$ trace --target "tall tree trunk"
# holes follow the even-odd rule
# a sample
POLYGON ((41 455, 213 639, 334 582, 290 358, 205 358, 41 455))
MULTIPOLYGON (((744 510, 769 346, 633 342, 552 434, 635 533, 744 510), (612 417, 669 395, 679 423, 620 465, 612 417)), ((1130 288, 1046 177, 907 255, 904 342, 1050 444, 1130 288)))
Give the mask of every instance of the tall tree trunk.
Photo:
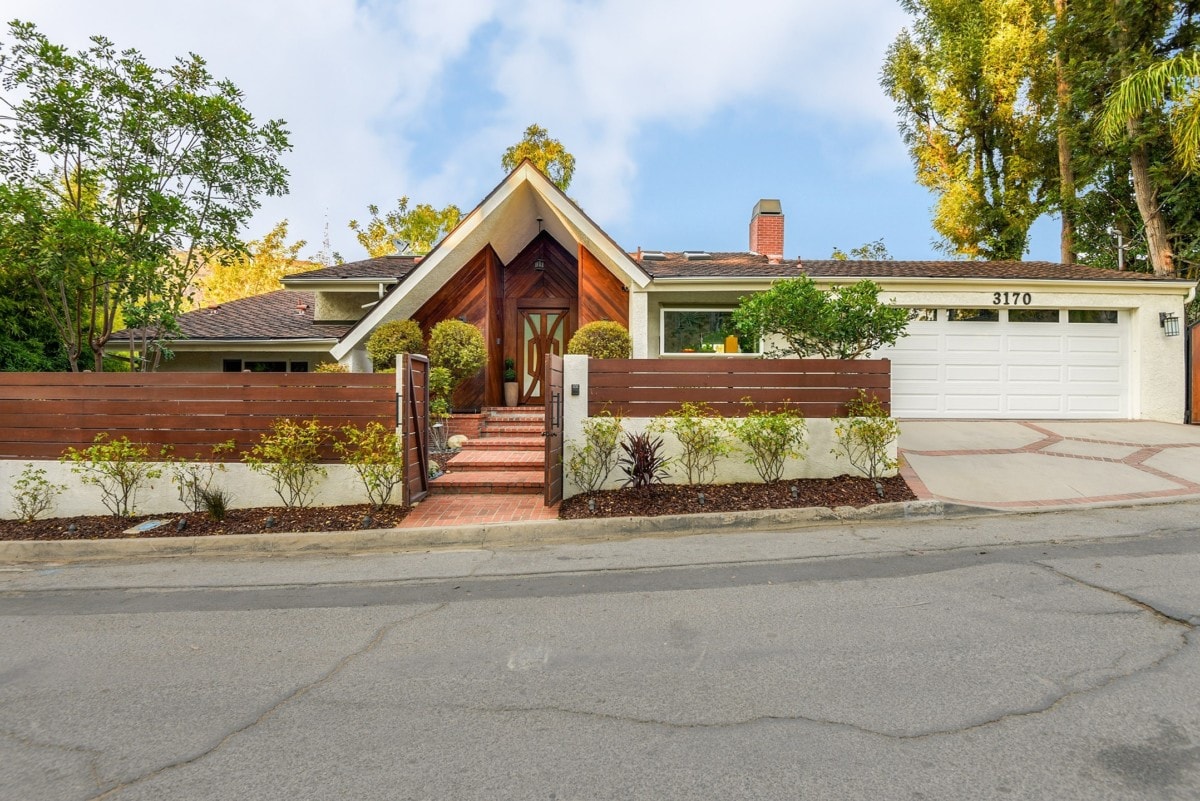
POLYGON ((1057 85, 1056 96, 1057 138, 1060 181, 1060 211, 1061 215, 1060 262, 1068 264, 1075 263, 1077 256, 1075 248, 1075 215, 1076 195, 1074 169, 1069 133, 1070 113, 1070 85, 1067 79, 1063 53, 1067 36, 1062 34, 1065 29, 1067 13, 1067 0, 1055 0, 1056 30, 1059 34, 1055 57, 1057 85))
POLYGON ((1140 124, 1132 118, 1127 125, 1127 131, 1132 142, 1130 158, 1136 203, 1145 228, 1147 248, 1154 274, 1161 276, 1174 276, 1173 256, 1166 221, 1161 213, 1156 189, 1150 175, 1150 160, 1146 146, 1138 140, 1140 133, 1140 124))

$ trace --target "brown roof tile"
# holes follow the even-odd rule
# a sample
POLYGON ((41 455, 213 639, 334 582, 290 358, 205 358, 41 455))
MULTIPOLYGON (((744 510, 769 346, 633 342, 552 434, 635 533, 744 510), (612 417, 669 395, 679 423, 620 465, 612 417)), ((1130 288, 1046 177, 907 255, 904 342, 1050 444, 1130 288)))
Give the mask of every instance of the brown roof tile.
POLYGON ((772 264, 766 256, 750 253, 711 253, 708 259, 688 259, 681 253, 666 253, 663 260, 642 260, 641 265, 655 278, 767 278, 788 277, 807 274, 813 277, 838 278, 970 278, 1028 280, 1083 280, 1150 281, 1163 280, 1147 273, 1121 272, 1078 265, 1070 265, 1039 261, 976 261, 956 260, 934 261, 848 260, 783 260, 772 264))
MULTIPOLYGON (((296 339, 338 339, 351 327, 350 323, 313 323, 314 295, 310 292, 279 290, 183 314, 179 320, 183 340, 239 340, 254 339, 273 340, 296 339)), ((118 341, 125 332, 117 332, 112 338, 118 341)))
POLYGON ((418 258, 411 256, 388 256, 377 258, 367 259, 295 274, 285 277, 285 283, 321 280, 356 279, 401 279, 409 274, 418 263, 418 258))

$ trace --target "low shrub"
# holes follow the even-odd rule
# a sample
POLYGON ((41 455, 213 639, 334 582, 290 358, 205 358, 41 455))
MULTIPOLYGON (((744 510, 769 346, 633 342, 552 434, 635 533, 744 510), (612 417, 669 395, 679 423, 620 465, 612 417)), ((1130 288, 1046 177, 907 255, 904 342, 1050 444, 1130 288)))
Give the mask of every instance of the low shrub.
POLYGON ((731 424, 736 435, 748 452, 746 463, 752 464, 763 481, 768 483, 781 479, 787 458, 801 458, 807 449, 805 421, 800 411, 786 408, 774 411, 756 408, 747 400, 746 405, 750 407, 747 416, 731 424))
POLYGON ((197 512, 204 508, 203 493, 209 490, 218 472, 226 472, 226 467, 221 461, 236 450, 236 444, 232 439, 211 447, 211 461, 201 461, 197 459, 167 459, 171 475, 171 482, 176 485, 180 502, 192 512, 197 512))
POLYGON ((54 507, 56 497, 67 489, 66 485, 54 484, 48 480, 46 470, 42 468, 34 468, 33 463, 27 463, 24 469, 13 485, 11 497, 18 519, 28 522, 32 522, 54 507))
POLYGON ((898 422, 886 411, 877 397, 859 389, 858 397, 846 403, 850 418, 834 418, 834 432, 838 443, 831 452, 838 458, 844 457, 866 477, 876 482, 888 472, 898 467, 899 462, 888 454, 890 447, 898 438, 900 431, 898 422))
POLYGON ((412 353, 423 354, 425 350, 425 340, 418 323, 411 319, 387 321, 378 326, 368 338, 366 349, 376 373, 388 368, 395 368, 397 355, 401 353, 412 353))
POLYGON ((162 470, 152 462, 149 446, 132 442, 126 437, 110 440, 108 433, 99 433, 94 439, 93 444, 81 450, 69 447, 61 458, 62 462, 70 464, 71 471, 80 477, 82 483, 99 488, 102 502, 114 517, 131 517, 136 510, 136 494, 148 480, 162 477, 162 470))
POLYGON ((582 326, 573 336, 567 346, 567 353, 573 355, 585 355, 597 359, 630 359, 632 352, 632 342, 628 330, 618 323, 610 321, 595 321, 582 326))
POLYGON ((601 488, 617 465, 617 453, 623 428, 622 419, 605 412, 583 421, 583 440, 579 443, 572 443, 572 454, 566 464, 566 470, 576 485, 586 492, 592 492, 601 488))
POLYGON ((623 486, 639 489, 648 488, 661 483, 668 477, 667 467, 671 461, 662 454, 663 442, 661 437, 654 438, 647 432, 638 433, 626 432, 620 446, 623 454, 618 461, 619 466, 626 476, 623 486))
POLYGON ((262 434, 259 442, 243 455, 244 460, 252 471, 267 475, 272 481, 274 490, 287 508, 303 508, 311 503, 318 478, 326 476, 327 470, 318 463, 320 447, 328 436, 328 430, 315 419, 298 422, 283 417, 273 421, 271 431, 262 434))
POLYGON ((487 349, 483 335, 479 328, 469 323, 451 319, 438 322, 429 333, 429 354, 431 368, 444 368, 450 372, 454 386, 469 378, 487 364, 487 349))
POLYGON ((362 482, 369 501, 376 509, 380 509, 389 502, 395 488, 403 481, 404 475, 403 455, 394 429, 387 428, 378 422, 371 422, 362 427, 347 425, 341 429, 342 439, 334 443, 334 448, 341 456, 344 462, 352 467, 362 482))
POLYGON ((689 485, 704 485, 712 482, 716 476, 716 461, 732 452, 733 445, 729 438, 730 424, 705 403, 683 403, 679 408, 653 420, 648 428, 651 432, 672 434, 680 444, 682 451, 676 461, 683 464, 689 485))
POLYGON ((323 362, 316 365, 313 370, 314 373, 329 374, 345 374, 350 372, 348 367, 338 362, 323 362))

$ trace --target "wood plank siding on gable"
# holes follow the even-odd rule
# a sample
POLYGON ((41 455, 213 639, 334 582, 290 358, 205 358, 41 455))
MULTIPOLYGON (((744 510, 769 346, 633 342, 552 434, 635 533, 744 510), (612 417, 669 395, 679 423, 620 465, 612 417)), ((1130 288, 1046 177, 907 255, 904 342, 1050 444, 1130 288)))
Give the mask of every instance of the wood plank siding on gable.
POLYGON ((480 328, 489 347, 489 365, 477 376, 467 381, 456 391, 452 403, 457 408, 470 408, 486 405, 498 405, 500 398, 497 378, 502 374, 502 358, 497 358, 498 347, 494 341, 501 336, 501 321, 488 299, 494 297, 495 288, 500 282, 500 260, 492 248, 488 245, 469 261, 412 316, 426 335, 440 321, 460 318, 480 328))
POLYGON ((624 283, 580 243, 576 255, 562 246, 547 232, 540 232, 506 265, 489 244, 473 257, 412 316, 426 334, 440 321, 460 318, 480 328, 488 348, 488 365, 480 374, 460 386, 453 397, 453 408, 462 409, 502 405, 504 360, 511 358, 521 367, 522 351, 521 310, 536 309, 561 310, 567 317, 564 343, 585 323, 609 319, 629 328, 628 296, 624 283))
POLYGON ((579 244, 579 309, 578 322, 580 327, 592 322, 607 320, 616 322, 629 329, 629 307, 627 290, 623 282, 610 272, 584 245, 579 244))

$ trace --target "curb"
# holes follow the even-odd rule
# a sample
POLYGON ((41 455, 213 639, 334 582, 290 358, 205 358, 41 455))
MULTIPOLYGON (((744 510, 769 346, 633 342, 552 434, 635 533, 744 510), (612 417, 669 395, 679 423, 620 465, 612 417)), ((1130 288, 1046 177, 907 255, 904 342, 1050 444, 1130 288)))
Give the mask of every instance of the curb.
POLYGON ((996 510, 944 503, 935 499, 879 504, 863 507, 816 507, 654 517, 601 518, 581 520, 553 520, 411 529, 374 529, 357 531, 229 535, 217 537, 171 537, 105 540, 0 541, 0 564, 11 564, 153 558, 179 556, 259 556, 396 552, 434 549, 538 547, 543 545, 613 541, 649 536, 672 537, 732 529, 749 530, 773 530, 857 521, 934 519, 951 516, 1003 514, 996 510))

